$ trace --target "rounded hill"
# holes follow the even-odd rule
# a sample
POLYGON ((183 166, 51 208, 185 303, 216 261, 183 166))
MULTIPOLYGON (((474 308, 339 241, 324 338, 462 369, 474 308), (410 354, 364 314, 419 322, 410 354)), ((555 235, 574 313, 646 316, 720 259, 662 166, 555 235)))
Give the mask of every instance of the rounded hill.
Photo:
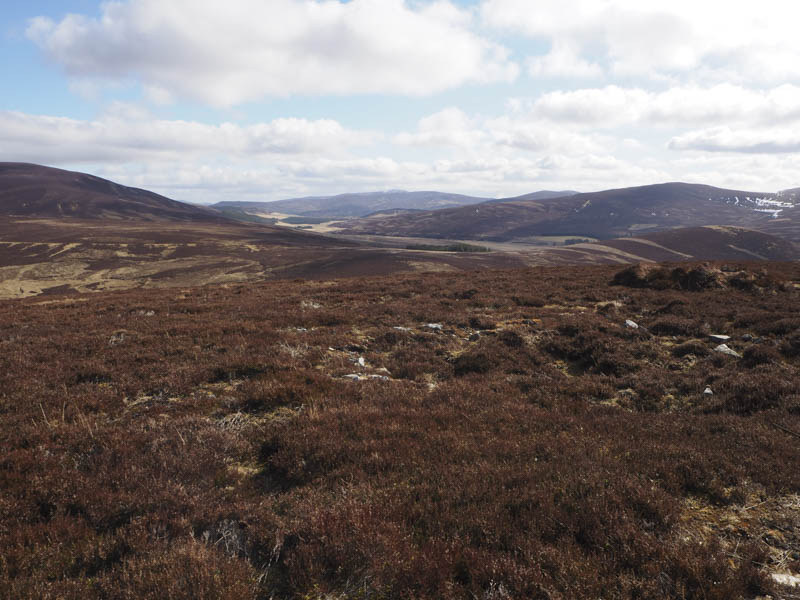
POLYGON ((176 201, 146 190, 125 186, 92 175, 33 164, 0 162, 0 215, 42 218, 71 217, 81 219, 120 219, 154 221, 209 221, 226 220, 215 211, 176 201))

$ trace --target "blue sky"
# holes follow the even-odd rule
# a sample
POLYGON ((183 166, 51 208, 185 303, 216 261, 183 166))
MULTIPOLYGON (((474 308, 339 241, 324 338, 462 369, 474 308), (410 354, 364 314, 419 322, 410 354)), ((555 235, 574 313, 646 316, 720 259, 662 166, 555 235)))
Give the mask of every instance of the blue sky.
POLYGON ((494 197, 512 196, 542 189, 592 190, 678 180, 767 192, 800 186, 800 38, 794 31, 800 12, 789 3, 770 0, 743 6, 719 1, 549 0, 231 0, 122 0, 104 3, 88 0, 8 2, 0 14, 0 78, 0 160, 33 162, 85 171, 189 201, 266 200, 304 195, 387 189, 433 189, 494 197))

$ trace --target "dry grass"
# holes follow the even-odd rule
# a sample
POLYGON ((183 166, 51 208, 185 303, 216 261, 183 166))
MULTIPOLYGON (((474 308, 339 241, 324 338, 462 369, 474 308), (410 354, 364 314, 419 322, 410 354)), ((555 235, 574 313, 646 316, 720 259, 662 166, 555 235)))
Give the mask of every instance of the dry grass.
POLYGON ((733 270, 703 267, 721 275, 721 284, 693 291, 674 285, 610 286, 618 268, 601 267, 397 276, 320 283, 295 281, 154 291, 112 292, 58 302, 29 300, 0 302, 0 414, 3 420, 0 471, 0 589, 12 598, 752 598, 775 591, 770 572, 800 572, 797 462, 800 425, 797 264, 743 266, 742 285, 732 284, 733 270), (742 360, 716 353, 707 333, 726 333, 742 360))

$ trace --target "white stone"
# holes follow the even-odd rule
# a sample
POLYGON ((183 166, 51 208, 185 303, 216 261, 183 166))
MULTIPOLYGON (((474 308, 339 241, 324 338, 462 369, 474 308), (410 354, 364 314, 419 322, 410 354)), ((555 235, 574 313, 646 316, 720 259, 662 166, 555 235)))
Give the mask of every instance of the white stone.
POLYGON ((729 341, 731 337, 727 335, 715 334, 713 334, 709 336, 711 340, 722 343, 729 341))
POLYGON ((703 393, 703 394, 708 396, 713 395, 713 391, 710 387, 706 387, 703 393))
POLYGON ((629 319, 625 321, 625 326, 629 328, 635 329, 639 329, 639 325, 633 321, 629 319))
POLYGON ((734 350, 729 347, 725 344, 721 344, 714 348, 714 351, 733 356, 738 357, 742 356, 734 350))
POLYGON ((776 573, 772 574, 772 578, 775 582, 788 587, 796 587, 800 586, 800 576, 795 575, 788 573, 776 573))

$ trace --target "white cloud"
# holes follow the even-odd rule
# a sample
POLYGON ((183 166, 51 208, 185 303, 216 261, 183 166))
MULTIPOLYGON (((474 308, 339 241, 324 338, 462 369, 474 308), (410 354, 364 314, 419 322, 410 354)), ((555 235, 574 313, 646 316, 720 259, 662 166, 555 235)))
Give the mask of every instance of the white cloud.
POLYGON ((528 57, 527 62, 528 72, 534 77, 543 77, 573 79, 590 79, 602 77, 603 72, 602 66, 580 57, 577 49, 570 44, 556 39, 551 50, 547 55, 528 57))
POLYGON ((451 153, 474 156, 491 156, 498 153, 509 154, 523 152, 573 152, 577 153, 602 151, 596 136, 576 133, 544 121, 531 120, 526 114, 505 115, 496 117, 471 117, 456 107, 451 107, 418 120, 417 131, 397 134, 392 141, 399 145, 408 146, 445 148, 451 153))
POLYGON ((800 81, 800 41, 796 25, 800 20, 800 4, 778 0, 731 4, 728 0, 673 0, 669 3, 629 0, 482 0, 481 14, 486 24, 499 30, 514 31, 551 44, 549 53, 531 58, 533 65, 552 65, 552 69, 533 70, 536 75, 553 76, 558 74, 557 65, 563 63, 567 73, 576 65, 600 65, 608 75, 622 77, 638 76, 657 79, 676 76, 689 81, 775 84, 800 81), (565 55, 564 46, 571 49, 565 55))
POLYGON ((626 124, 682 126, 704 124, 733 123, 774 124, 800 121, 800 86, 787 84, 768 90, 754 90, 731 84, 720 84, 710 87, 675 87, 662 92, 652 92, 637 88, 623 88, 612 85, 601 88, 591 88, 547 93, 524 105, 519 111, 528 110, 533 117, 580 126, 611 128, 626 124))
POLYGON ((100 19, 72 14, 57 22, 41 16, 31 21, 27 35, 72 77, 98 83, 138 78, 148 97, 159 103, 182 97, 224 107, 272 96, 311 94, 393 93, 409 95, 425 95, 473 82, 511 81, 519 71, 503 47, 471 32, 471 13, 443 0, 421 4, 395 0, 352 0, 346 3, 335 0, 227 0, 222 10, 217 0, 129 0, 104 3, 100 19))
POLYGON ((138 107, 117 103, 101 118, 89 121, 58 117, 34 115, 11 111, 0 111, 0 157, 5 160, 32 160, 36 162, 74 162, 144 160, 162 160, 169 157, 230 155, 249 158, 274 155, 317 154, 332 151, 341 152, 353 146, 370 143, 375 137, 373 133, 348 130, 336 121, 327 119, 313 120, 293 118, 282 118, 267 122, 243 126, 231 123, 211 125, 196 122, 149 119, 138 107))
POLYGON ((691 132, 672 138, 669 143, 669 147, 674 150, 698 150, 712 152, 760 153, 768 154, 800 152, 800 132, 795 130, 755 129, 733 130, 725 125, 724 127, 712 128, 691 132))
POLYGON ((615 86, 608 86, 601 89, 581 89, 570 91, 558 91, 544 94, 531 103, 530 112, 533 117, 574 125, 589 125, 593 127, 615 126, 627 122, 634 122, 640 119, 642 110, 648 105, 650 94, 640 89, 626 89, 615 86))
POLYGON ((467 149, 486 143, 486 133, 480 129, 478 123, 456 107, 449 107, 420 119, 416 131, 412 133, 404 132, 395 136, 393 141, 401 146, 458 147, 467 149))

